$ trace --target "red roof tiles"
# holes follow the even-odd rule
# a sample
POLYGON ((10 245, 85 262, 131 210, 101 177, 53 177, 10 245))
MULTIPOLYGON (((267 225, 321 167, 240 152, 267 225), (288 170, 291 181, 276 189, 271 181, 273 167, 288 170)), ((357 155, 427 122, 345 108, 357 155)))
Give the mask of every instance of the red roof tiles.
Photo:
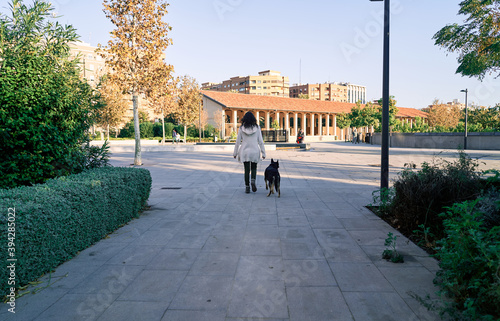
MULTIPOLYGON (((203 95, 212 100, 227 108, 254 109, 276 111, 303 112, 314 112, 338 114, 344 112, 349 113, 356 104, 350 103, 310 100, 304 99, 256 95, 202 90, 203 95)), ((419 110, 410 108, 398 107, 399 111, 397 116, 402 117, 427 117, 427 113, 423 112, 419 110)))

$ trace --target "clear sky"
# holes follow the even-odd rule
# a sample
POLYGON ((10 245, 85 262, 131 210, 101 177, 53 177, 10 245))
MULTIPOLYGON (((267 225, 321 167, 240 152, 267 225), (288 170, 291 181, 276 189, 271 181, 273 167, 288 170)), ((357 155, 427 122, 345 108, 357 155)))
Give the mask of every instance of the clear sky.
MULTIPOLYGON (((165 50, 168 63, 174 65, 176 76, 187 74, 196 78, 198 82, 219 82, 234 76, 256 75, 260 71, 271 69, 279 71, 290 79, 291 84, 299 83, 347 82, 367 86, 367 99, 380 99, 382 92, 383 2, 363 0, 170 0, 169 12, 164 19, 173 27, 169 34, 174 43, 165 50)), ((459 90, 467 88, 469 92, 469 102, 490 107, 500 102, 500 79, 494 79, 495 74, 482 81, 454 74, 457 67, 456 55, 435 46, 432 37, 438 30, 447 24, 465 20, 458 13, 460 0, 392 0, 391 31, 390 93, 395 96, 399 107, 424 108, 437 99, 447 102, 457 98, 463 103, 466 95, 459 90)), ((114 27, 102 12, 102 0, 51 0, 62 23, 75 25, 83 41, 92 45, 105 44, 110 38, 109 33, 114 27)), ((7 0, 1 0, 1 11, 6 12, 7 0)))

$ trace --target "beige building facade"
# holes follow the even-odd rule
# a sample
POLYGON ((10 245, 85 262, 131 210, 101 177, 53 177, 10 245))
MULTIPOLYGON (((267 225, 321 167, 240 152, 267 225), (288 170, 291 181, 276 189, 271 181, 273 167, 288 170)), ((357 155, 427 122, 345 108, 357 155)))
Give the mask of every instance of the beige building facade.
POLYGON ((251 94, 265 96, 285 97, 289 97, 289 78, 281 75, 280 71, 269 70, 259 72, 257 76, 246 76, 242 77, 240 76, 232 77, 228 80, 225 80, 220 83, 213 83, 211 82, 203 83, 201 87, 202 90, 208 90, 225 92, 229 91, 244 94, 251 94))
POLYGON ((321 84, 296 84, 290 87, 290 98, 298 98, 302 95, 307 95, 312 100, 327 101, 351 103, 355 103, 359 101, 363 104, 366 103, 366 87, 347 83, 325 83, 321 84))

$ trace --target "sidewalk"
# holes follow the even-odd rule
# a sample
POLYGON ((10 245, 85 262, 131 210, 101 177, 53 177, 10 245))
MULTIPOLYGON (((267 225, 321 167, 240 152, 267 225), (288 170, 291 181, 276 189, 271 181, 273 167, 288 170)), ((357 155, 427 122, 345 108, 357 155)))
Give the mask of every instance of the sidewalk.
MULTIPOLYGON (((413 298, 413 294, 435 298, 435 290, 432 281, 438 266, 435 260, 365 208, 372 201, 371 193, 378 188, 380 172, 380 147, 345 143, 313 143, 311 151, 268 151, 268 157, 258 168, 257 193, 244 194, 243 167, 227 152, 143 152, 143 167, 151 171, 153 186, 149 203, 151 208, 140 217, 57 268, 50 278, 51 285, 36 294, 26 295, 16 300, 16 314, 9 313, 4 303, 0 310, 0 320, 148 320, 156 321, 175 320, 267 320, 271 321, 366 320, 439 320, 413 298), (281 199, 273 195, 267 198, 262 173, 272 157, 279 160, 282 180, 281 199), (398 235, 398 247, 405 257, 405 264, 393 264, 381 259, 388 231, 398 235)), ((391 149, 391 176, 400 171, 403 164, 412 160, 419 165, 422 160, 431 160, 433 151, 391 149)), ((113 154, 112 163, 116 166, 129 166, 133 161, 133 153, 113 154)), ((483 159, 500 169, 500 152, 487 151, 483 159)), ((46 286, 50 277, 44 276, 37 288, 46 286)))

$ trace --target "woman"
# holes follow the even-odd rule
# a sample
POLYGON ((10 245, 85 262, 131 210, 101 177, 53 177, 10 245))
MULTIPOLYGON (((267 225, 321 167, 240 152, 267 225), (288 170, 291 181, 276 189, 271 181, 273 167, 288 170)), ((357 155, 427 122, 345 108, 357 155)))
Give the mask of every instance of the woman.
POLYGON ((262 154, 262 159, 265 159, 266 155, 265 149, 260 126, 258 125, 255 117, 251 112, 247 112, 241 120, 241 126, 238 133, 233 154, 234 158, 238 157, 238 161, 243 162, 244 166, 245 187, 246 186, 245 192, 250 194, 250 172, 251 174, 251 181, 252 191, 256 193, 257 189, 255 183, 257 167, 257 163, 259 162, 261 152, 262 154))

